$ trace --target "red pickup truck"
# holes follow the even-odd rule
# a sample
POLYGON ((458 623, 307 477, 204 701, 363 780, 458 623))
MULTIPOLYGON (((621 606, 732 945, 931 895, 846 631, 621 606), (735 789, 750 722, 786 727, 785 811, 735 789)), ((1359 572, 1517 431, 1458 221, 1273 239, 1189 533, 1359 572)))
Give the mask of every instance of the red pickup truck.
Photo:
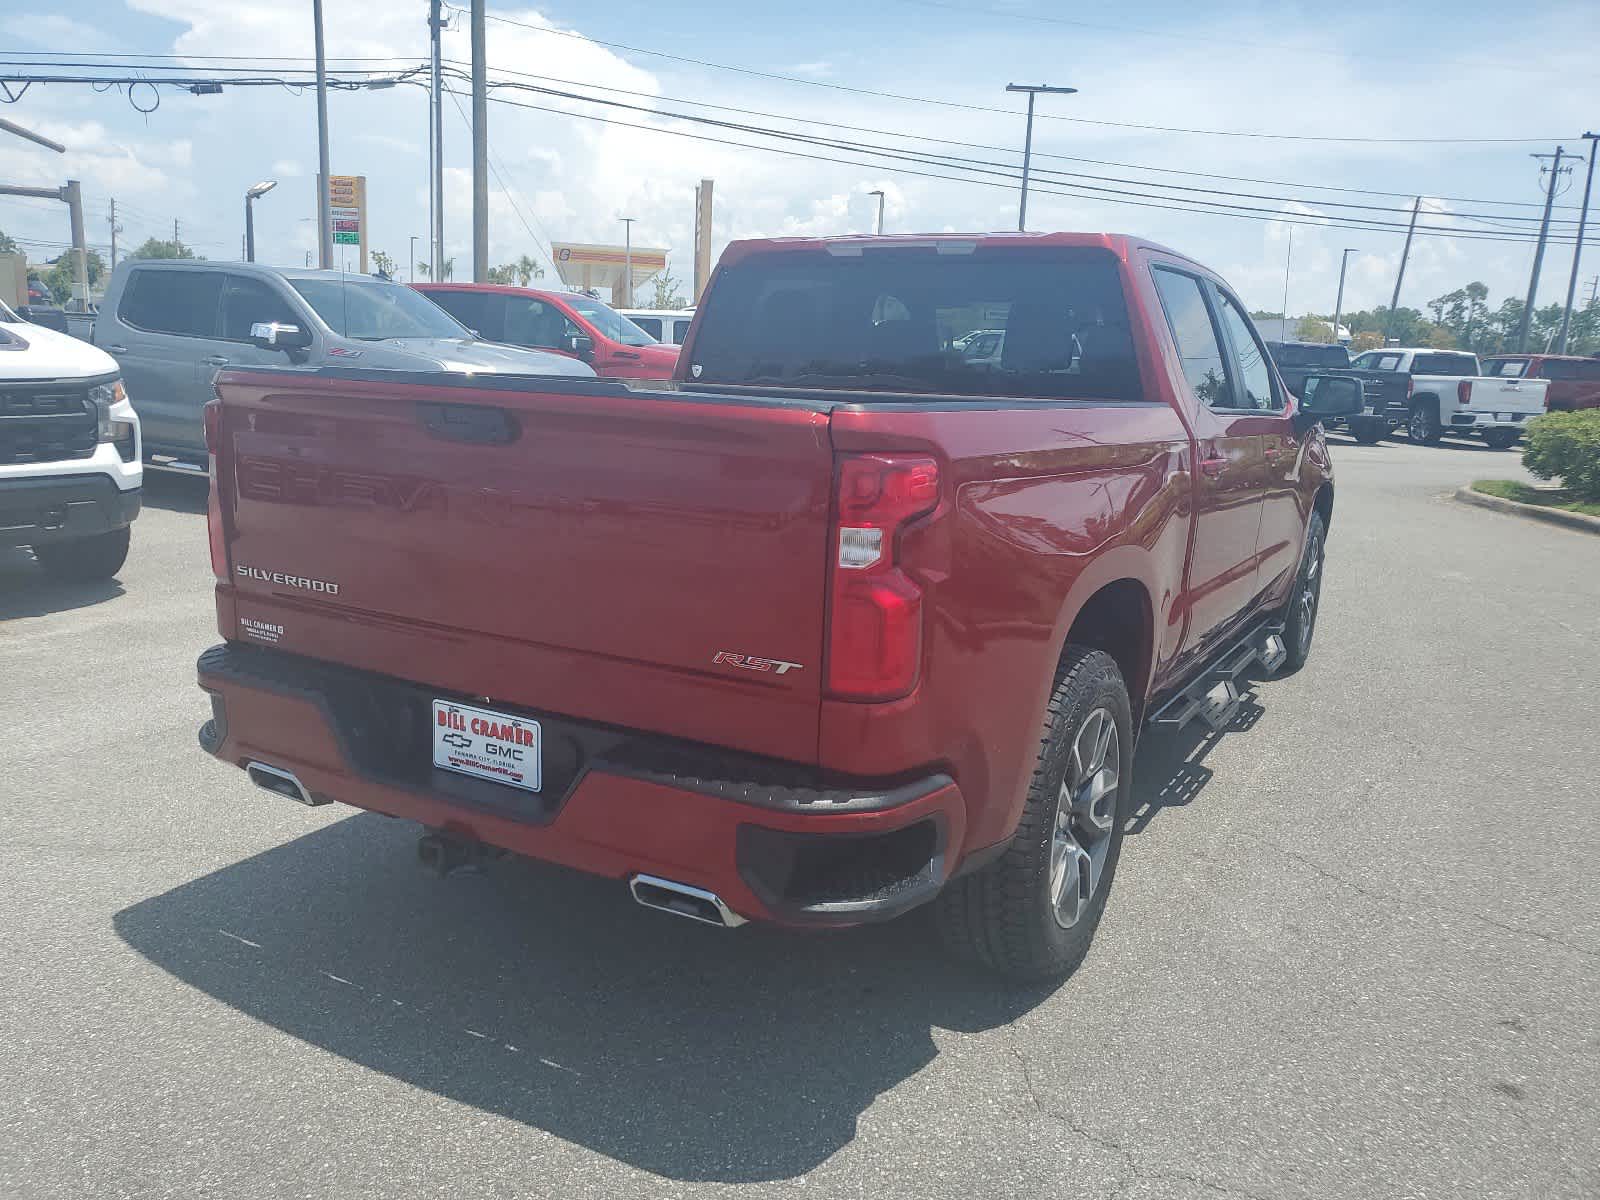
POLYGON ((205 419, 214 475, 209 521, 221 643, 199 659, 199 681, 213 704, 201 745, 267 789, 312 805, 334 800, 423 823, 422 857, 442 869, 496 847, 627 881, 641 904, 725 927, 753 920, 821 927, 884 919, 935 899, 951 945, 1013 977, 1062 976, 1083 958, 1108 896, 1130 803, 1135 738, 1145 723, 1229 719, 1241 670, 1298 668, 1311 646, 1334 490, 1319 421, 1360 412, 1359 383, 1312 376, 1298 404, 1284 389, 1242 304, 1214 274, 1174 252, 1120 236, 1002 235, 744 241, 723 254, 672 384, 653 391, 597 379, 414 376, 349 368, 225 370, 205 419), (955 343, 973 330, 1004 331, 1004 348, 977 365, 955 343))

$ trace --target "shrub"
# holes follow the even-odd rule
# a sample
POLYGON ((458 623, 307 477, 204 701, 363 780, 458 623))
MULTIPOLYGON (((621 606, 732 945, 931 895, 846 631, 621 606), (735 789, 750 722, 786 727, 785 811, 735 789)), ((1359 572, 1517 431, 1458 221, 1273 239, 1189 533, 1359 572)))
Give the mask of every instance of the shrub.
POLYGON ((1532 473, 1544 479, 1557 479, 1579 500, 1600 502, 1600 408, 1547 414, 1531 419, 1525 429, 1523 463, 1532 473))

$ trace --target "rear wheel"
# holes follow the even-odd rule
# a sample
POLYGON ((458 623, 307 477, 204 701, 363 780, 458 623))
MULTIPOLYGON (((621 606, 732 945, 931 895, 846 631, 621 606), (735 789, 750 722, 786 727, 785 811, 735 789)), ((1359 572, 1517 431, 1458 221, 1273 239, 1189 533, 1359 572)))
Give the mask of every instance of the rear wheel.
POLYGON ((1349 430, 1355 440, 1360 444, 1369 445, 1379 443, 1388 431, 1386 423, 1378 418, 1351 418, 1348 424, 1349 430))
POLYGON ((1519 431, 1515 429, 1502 428, 1484 429, 1483 436, 1485 441, 1490 448, 1498 450, 1508 449, 1515 444, 1519 436, 1519 431))
POLYGON ((1133 743, 1129 697, 1117 663, 1103 651, 1069 645, 1063 656, 1047 710, 1035 770, 1016 834, 1003 856, 980 871, 952 882, 939 899, 937 920, 952 951, 1012 978, 1027 980, 1062 978, 1075 969, 1085 957, 1105 907, 1120 852, 1129 805, 1133 743))
POLYGON ((45 543, 33 547, 35 559, 46 572, 60 579, 72 581, 89 581, 113 577, 124 564, 130 545, 130 528, 124 527, 110 532, 80 539, 45 543))
POLYGON ((1436 445, 1442 436, 1442 428, 1439 421, 1437 401, 1429 397, 1420 399, 1412 405, 1408 421, 1408 435, 1412 441, 1419 444, 1436 445))
POLYGON ((1308 527, 1306 546, 1285 616, 1284 639, 1287 656, 1280 674, 1287 674, 1299 670, 1308 658, 1319 610, 1325 552, 1326 526, 1322 514, 1314 510, 1308 527))

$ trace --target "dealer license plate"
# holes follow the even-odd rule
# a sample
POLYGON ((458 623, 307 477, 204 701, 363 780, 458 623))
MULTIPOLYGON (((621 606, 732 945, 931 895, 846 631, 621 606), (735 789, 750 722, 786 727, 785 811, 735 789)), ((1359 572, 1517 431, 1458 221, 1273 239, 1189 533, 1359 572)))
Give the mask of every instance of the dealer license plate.
POLYGON ((536 721, 496 711, 434 699, 433 706, 433 766, 535 792, 541 789, 541 728, 536 721))

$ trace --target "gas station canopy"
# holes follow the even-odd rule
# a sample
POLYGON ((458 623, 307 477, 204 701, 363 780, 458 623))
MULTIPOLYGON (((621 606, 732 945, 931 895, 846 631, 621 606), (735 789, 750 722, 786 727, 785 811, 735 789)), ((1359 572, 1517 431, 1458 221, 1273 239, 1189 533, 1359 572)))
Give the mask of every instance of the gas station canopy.
POLYGON ((632 287, 627 292, 635 295, 639 285, 647 282, 666 268, 667 249, 633 246, 630 251, 623 246, 563 243, 552 243, 552 254, 561 281, 569 287, 584 291, 603 287, 614 301, 624 297, 623 278, 631 261, 632 287))

